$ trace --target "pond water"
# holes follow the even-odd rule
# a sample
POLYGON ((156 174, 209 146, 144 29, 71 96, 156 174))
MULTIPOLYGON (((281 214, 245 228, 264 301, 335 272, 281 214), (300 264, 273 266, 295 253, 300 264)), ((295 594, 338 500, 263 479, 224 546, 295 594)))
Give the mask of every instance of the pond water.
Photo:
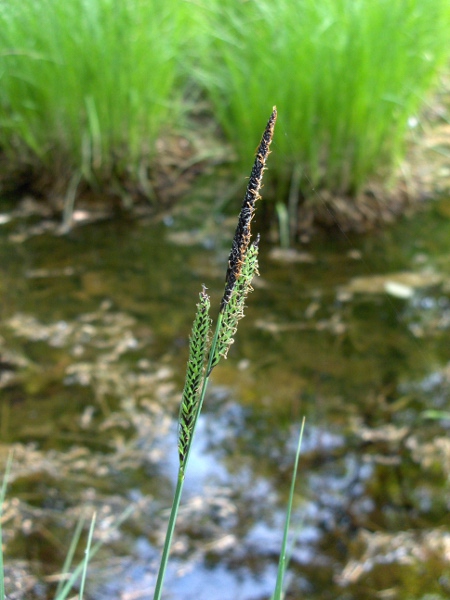
MULTIPOLYGON (((447 201, 443 200, 391 228, 361 238, 336 233, 318 236, 310 246, 283 253, 262 239, 259 277, 229 356, 214 371, 190 462, 164 597, 182 600, 264 600, 273 590, 297 439, 303 416, 307 417, 295 504, 292 547, 286 597, 315 599, 444 598, 450 596, 450 222, 447 201)), ((20 210, 11 208, 0 215, 1 307, 0 344, 0 419, 2 472, 10 449, 15 451, 3 516, 6 586, 9 599, 52 599, 77 521, 86 519, 76 560, 81 560, 91 517, 96 510, 95 539, 105 543, 89 565, 87 598, 132 600, 151 597, 176 477, 177 463, 176 433, 178 408, 187 357, 187 342, 201 285, 208 286, 214 308, 219 303, 235 220, 221 217, 200 202, 189 220, 184 206, 167 219, 109 220, 81 224, 65 235, 60 235, 56 224, 29 203, 20 210), (127 507, 133 511, 118 529, 113 525, 127 507)))

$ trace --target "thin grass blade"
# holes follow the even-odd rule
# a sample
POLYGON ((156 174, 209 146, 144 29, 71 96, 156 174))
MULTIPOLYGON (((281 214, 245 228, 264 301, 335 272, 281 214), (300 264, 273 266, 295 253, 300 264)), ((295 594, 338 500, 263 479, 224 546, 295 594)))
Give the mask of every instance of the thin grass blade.
POLYGON ((13 452, 11 451, 8 456, 6 464, 5 471, 2 483, 0 494, 0 600, 5 600, 4 577, 4 571, 3 554, 2 550, 3 546, 2 539, 2 516, 3 504, 5 499, 6 491, 12 464, 13 456, 13 452))
POLYGON ((55 600, 58 600, 60 594, 64 584, 65 579, 69 574, 72 564, 74 556, 83 528, 86 519, 82 516, 79 520, 72 538, 70 546, 63 565, 61 576, 55 594, 55 600))
POLYGON ((293 471, 287 510, 281 550, 279 560, 277 577, 275 590, 272 599, 275 600, 282 600, 284 578, 287 566, 287 544, 290 527, 293 502, 300 454, 305 422, 305 418, 303 418, 299 436, 293 471))
POLYGON ((79 596, 79 600, 83 600, 84 591, 87 574, 87 570, 90 558, 90 552, 95 524, 96 518, 96 512, 94 512, 91 522, 85 553, 85 557, 83 567, 79 596))
MULTIPOLYGON (((84 568, 84 560, 75 568, 70 578, 65 584, 63 588, 55 600, 66 600, 75 583, 82 573, 84 568)), ((127 520, 134 510, 134 506, 130 506, 125 509, 112 526, 113 531, 117 529, 127 520)), ((89 559, 93 558, 104 544, 105 543, 101 540, 92 546, 92 549, 89 553, 89 559)))

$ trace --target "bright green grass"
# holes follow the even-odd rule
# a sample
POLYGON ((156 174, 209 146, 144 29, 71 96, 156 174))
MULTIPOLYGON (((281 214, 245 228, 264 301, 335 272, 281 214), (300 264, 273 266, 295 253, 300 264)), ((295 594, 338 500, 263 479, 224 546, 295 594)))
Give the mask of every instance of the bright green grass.
POLYGON ((0 4, 0 146, 17 164, 26 159, 49 170, 54 175, 79 173, 80 177, 94 183, 98 179, 142 179, 148 161, 155 153, 155 142, 159 134, 177 120, 179 104, 173 101, 181 96, 176 65, 183 55, 182 45, 188 28, 189 6, 181 0, 128 0, 122 3, 115 0, 9 0, 0 4))
POLYGON ((260 123, 272 105, 277 104, 280 116, 269 177, 278 179, 280 200, 286 196, 291 177, 295 171, 305 193, 319 187, 338 193, 355 194, 370 178, 389 175, 404 153, 409 118, 417 113, 450 55, 450 3, 445 0, 250 0, 218 0, 204 4, 203 23, 205 33, 200 80, 213 104, 213 110, 230 140, 235 141, 239 158, 243 159, 251 152, 260 123))
POLYGON ((277 201, 286 200, 289 186, 309 194, 312 188, 325 188, 337 194, 355 194, 373 177, 388 179, 405 151, 409 118, 416 115, 450 56, 450 4, 448 0, 199 0, 195 2, 180 0, 72 0, 65 2, 58 0, 0 0, 0 150, 15 166, 31 165, 66 183, 68 212, 79 182, 85 180, 94 186, 125 190, 130 186, 150 196, 149 171, 156 154, 156 138, 180 123, 181 102, 195 89, 210 99, 214 116, 236 148, 241 166, 251 151, 264 117, 275 103, 281 114, 270 178, 278 182, 277 201))

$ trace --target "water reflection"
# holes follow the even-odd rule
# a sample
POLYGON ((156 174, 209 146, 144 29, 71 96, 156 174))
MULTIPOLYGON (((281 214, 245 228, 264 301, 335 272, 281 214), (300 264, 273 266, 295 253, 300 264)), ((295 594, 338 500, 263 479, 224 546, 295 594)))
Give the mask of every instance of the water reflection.
MULTIPOLYGON (((295 513, 298 535, 292 554, 288 598, 420 598, 428 593, 444 598, 450 587, 449 521, 450 498, 449 389, 450 266, 447 249, 450 225, 431 211, 381 234, 363 239, 323 237, 307 250, 284 256, 263 246, 260 278, 228 359, 215 370, 190 465, 166 592, 175 598, 268 599, 273 588, 295 445, 302 415, 307 419, 295 513)), ((208 230, 191 229, 177 216, 172 224, 110 221, 78 228, 63 238, 37 220, 32 224, 17 217, 0 220, 1 291, 1 417, 2 461, 12 444, 16 452, 4 520, 7 576, 24 584, 13 598, 51 598, 53 574, 60 569, 79 515, 98 510, 98 537, 107 536, 107 544, 90 566, 90 598, 148 598, 152 589, 176 472, 176 419, 195 301, 204 282, 217 303, 222 293, 224 268, 235 221, 207 222, 208 230), (120 531, 110 530, 115 517, 132 504, 134 513, 120 531)))

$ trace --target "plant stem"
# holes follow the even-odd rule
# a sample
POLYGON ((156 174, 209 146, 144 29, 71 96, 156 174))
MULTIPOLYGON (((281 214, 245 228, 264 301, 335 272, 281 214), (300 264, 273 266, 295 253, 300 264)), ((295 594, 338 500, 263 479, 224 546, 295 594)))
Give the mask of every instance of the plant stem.
POLYGON ((2 484, 0 488, 0 600, 5 600, 4 575, 3 553, 2 530, 2 523, 1 516, 2 518, 3 505, 5 498, 7 486, 12 464, 13 457, 13 453, 11 450, 6 461, 5 472, 3 478, 2 484))
POLYGON ((283 537, 278 566, 276 585, 272 600, 280 600, 283 596, 283 583, 288 561, 287 556, 287 545, 295 490, 300 455, 305 423, 305 416, 302 421, 297 447, 292 477, 284 527, 283 537))
POLYGON ((176 521, 181 498, 184 481, 184 472, 180 466, 178 473, 177 484, 171 509, 165 540, 163 551, 161 558, 153 600, 160 600, 166 570, 176 521))

